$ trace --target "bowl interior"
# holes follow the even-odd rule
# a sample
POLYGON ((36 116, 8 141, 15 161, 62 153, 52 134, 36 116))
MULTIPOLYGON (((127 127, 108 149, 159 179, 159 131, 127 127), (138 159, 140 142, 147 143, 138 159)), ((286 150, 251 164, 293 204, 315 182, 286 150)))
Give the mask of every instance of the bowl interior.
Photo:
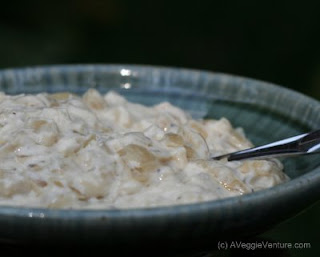
MULTIPOLYGON (((319 169, 320 159, 315 156, 283 159, 286 173, 294 180, 266 190, 242 196, 188 205, 130 210, 59 210, 10 207, 0 206, 0 240, 9 240, 15 242, 46 243, 49 237, 52 242, 99 244, 111 246, 132 244, 139 248, 149 244, 156 247, 159 243, 166 244, 173 244, 180 247, 191 246, 201 242, 212 244, 212 240, 221 238, 257 234, 294 215, 319 199, 319 169)), ((256 145, 263 144, 316 129, 320 121, 320 105, 317 101, 295 92, 267 83, 250 79, 209 72, 181 69, 128 65, 73 65, 25 68, 0 71, 0 90, 10 94, 70 91, 80 95, 90 88, 95 88, 102 93, 112 90, 117 91, 131 101, 148 105, 168 101, 191 113, 194 118, 209 118, 218 119, 225 116, 236 127, 242 127, 250 140, 256 145)))
MULTIPOLYGON (((117 91, 131 101, 148 105, 152 105, 160 102, 167 101, 191 113, 194 118, 208 118, 218 119, 222 117, 229 119, 234 126, 243 128, 247 136, 255 145, 259 145, 303 133, 316 128, 320 121, 320 116, 316 113, 320 106, 317 102, 300 94, 278 86, 250 79, 221 74, 201 72, 182 69, 157 68, 129 65, 79 65, 77 66, 56 66, 4 71, 0 75, 0 90, 10 94, 69 91, 79 94, 83 93, 89 88, 95 88, 102 93, 112 90, 117 91)), ((320 165, 320 159, 315 156, 304 156, 304 157, 284 159, 285 172, 292 178, 302 175, 320 165)))

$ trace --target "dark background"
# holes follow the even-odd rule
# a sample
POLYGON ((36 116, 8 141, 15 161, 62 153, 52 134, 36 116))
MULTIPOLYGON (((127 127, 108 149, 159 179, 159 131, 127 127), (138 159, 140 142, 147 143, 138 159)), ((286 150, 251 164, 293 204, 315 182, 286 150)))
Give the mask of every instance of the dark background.
POLYGON ((29 1, 2 1, 0 12, 0 68, 33 65, 71 63, 127 63, 150 64, 194 68, 225 72, 265 80, 297 90, 320 99, 320 17, 320 1, 264 1, 249 0, 235 1, 226 0, 214 1, 173 1, 100 0, 48 1, 27 0, 29 1))
MULTIPOLYGON (((0 11, 0 68, 20 67, 33 65, 77 63, 127 63, 160 65, 193 68, 234 74, 272 82, 301 92, 320 100, 320 1, 259 1, 255 0, 229 1, 173 1, 152 1, 116 0, 41 1, 29 0, 27 1, 2 1, 0 11)), ((319 241, 320 215, 320 208, 319 204, 263 235, 267 239, 279 240, 283 242, 312 242, 312 249, 292 251, 285 253, 294 256, 317 256, 320 251, 319 241)))

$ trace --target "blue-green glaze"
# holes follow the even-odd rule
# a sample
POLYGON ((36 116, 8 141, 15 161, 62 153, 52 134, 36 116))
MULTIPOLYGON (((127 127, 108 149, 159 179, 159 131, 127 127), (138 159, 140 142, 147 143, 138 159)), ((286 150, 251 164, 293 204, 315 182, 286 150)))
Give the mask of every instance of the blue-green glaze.
MULTIPOLYGON (((165 247, 170 244, 179 247, 198 245, 202 242, 208 243, 225 238, 252 235, 266 230, 303 210, 320 198, 320 162, 318 157, 313 156, 284 161, 285 171, 293 180, 270 189, 242 196, 196 204, 166 207, 123 210, 59 210, 34 208, 0 207, 0 239, 7 242, 44 244, 51 243, 58 245, 75 243, 91 245, 95 244, 107 246, 111 249, 128 244, 142 249, 147 246, 165 247)), ((93 87, 104 93, 109 90, 117 90, 130 100, 150 105, 165 100, 173 103, 192 113, 195 118, 214 118, 227 117, 234 125, 243 127, 248 137, 256 144, 265 143, 318 128, 320 123, 320 103, 304 95, 266 82, 218 73, 185 69, 131 65, 64 65, 58 66, 36 67, 17 69, 0 70, 0 90, 9 94, 66 91, 76 92, 80 94, 93 87)))

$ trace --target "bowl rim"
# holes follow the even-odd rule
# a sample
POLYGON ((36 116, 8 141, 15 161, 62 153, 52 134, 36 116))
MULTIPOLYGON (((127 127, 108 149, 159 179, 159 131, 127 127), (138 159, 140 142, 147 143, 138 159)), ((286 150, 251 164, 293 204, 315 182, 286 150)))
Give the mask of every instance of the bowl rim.
MULTIPOLYGON (((118 209, 53 209, 41 207, 15 206, 0 205, 0 216, 8 216, 36 218, 43 219, 63 219, 68 220, 74 218, 84 218, 95 220, 98 218, 107 216, 114 219, 135 217, 142 218, 161 216, 165 215, 174 217, 178 214, 188 213, 193 216, 201 213, 206 213, 210 210, 219 209, 229 209, 238 206, 249 206, 253 204, 262 202, 266 199, 275 200, 280 198, 278 197, 296 196, 300 193, 316 189, 320 183, 320 166, 307 173, 282 184, 266 189, 244 195, 202 202, 167 206, 145 207, 118 209)), ((220 72, 205 70, 167 66, 151 65, 129 64, 116 64, 108 63, 102 64, 98 63, 96 64, 66 64, 46 65, 30 66, 0 69, 0 76, 5 76, 14 73, 24 73, 32 71, 65 70, 67 71, 76 68, 80 71, 87 71, 93 69, 100 68, 104 71, 118 71, 122 69, 155 71, 162 73, 172 72, 176 74, 183 72, 210 77, 215 76, 219 76, 234 80, 240 80, 246 82, 250 82, 258 88, 267 85, 266 90, 275 92, 280 90, 285 93, 291 98, 297 98, 302 101, 307 102, 315 108, 320 109, 320 102, 311 97, 291 89, 276 84, 253 78, 220 72)), ((314 200, 319 198, 317 195, 314 200)))

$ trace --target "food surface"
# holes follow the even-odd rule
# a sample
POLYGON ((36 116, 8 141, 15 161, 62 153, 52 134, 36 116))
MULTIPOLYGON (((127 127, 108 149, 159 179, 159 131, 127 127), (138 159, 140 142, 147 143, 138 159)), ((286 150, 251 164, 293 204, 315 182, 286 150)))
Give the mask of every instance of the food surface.
POLYGON ((234 129, 227 119, 211 120, 193 120, 188 113, 166 102, 149 107, 129 102, 117 93, 111 91, 104 95, 90 88, 82 97, 67 93, 27 95, 6 95, 0 92, 0 205, 60 208, 100 208, 105 209, 162 206, 199 202, 240 195, 274 186, 290 179, 282 172, 283 166, 278 160, 252 160, 228 162, 224 160, 209 160, 213 156, 252 147, 241 128, 234 129))

